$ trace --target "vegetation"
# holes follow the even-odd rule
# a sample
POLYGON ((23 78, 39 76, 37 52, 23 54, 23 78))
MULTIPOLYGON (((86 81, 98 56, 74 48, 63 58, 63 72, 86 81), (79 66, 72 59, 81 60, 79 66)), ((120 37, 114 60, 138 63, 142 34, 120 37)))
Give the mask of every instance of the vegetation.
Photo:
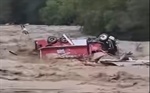
POLYGON ((114 35, 120 39, 137 40, 149 40, 149 0, 0 0, 0 23, 19 23, 17 24, 24 23, 38 24, 57 25, 81 25, 84 27, 83 32, 87 34, 91 34, 96 35, 101 33, 104 32, 114 35))

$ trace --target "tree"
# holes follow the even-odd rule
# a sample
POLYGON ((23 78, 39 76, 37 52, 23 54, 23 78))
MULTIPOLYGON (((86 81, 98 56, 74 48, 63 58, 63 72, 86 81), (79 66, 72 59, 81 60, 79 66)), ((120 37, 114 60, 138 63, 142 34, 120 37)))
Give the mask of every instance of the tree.
POLYGON ((59 0, 48 0, 46 3, 46 7, 42 8, 40 11, 42 21, 46 24, 52 25, 53 23, 55 25, 56 23, 57 25, 60 18, 59 11, 58 13, 59 8, 59 4, 60 6, 62 2, 59 0))
POLYGON ((2 23, 6 23, 7 22, 11 19, 11 15, 12 11, 10 5, 12 1, 13 0, 0 0, 0 25, 2 23))
POLYGON ((74 0, 48 0, 46 4, 46 7, 42 8, 40 11, 41 17, 43 22, 45 22, 47 24, 51 25, 51 24, 55 25, 59 25, 63 24, 64 25, 68 25, 73 24, 75 20, 77 15, 76 10, 76 6, 75 8, 76 1, 74 0))
POLYGON ((34 23, 38 24, 41 23, 39 17, 39 9, 44 6, 46 0, 13 0, 12 4, 11 2, 12 14, 12 21, 16 23, 34 23))
POLYGON ((132 0, 128 2, 128 14, 129 12, 130 19, 132 22, 133 26, 128 29, 130 31, 132 31, 132 37, 133 35, 132 39, 135 40, 149 40, 149 0, 132 0))

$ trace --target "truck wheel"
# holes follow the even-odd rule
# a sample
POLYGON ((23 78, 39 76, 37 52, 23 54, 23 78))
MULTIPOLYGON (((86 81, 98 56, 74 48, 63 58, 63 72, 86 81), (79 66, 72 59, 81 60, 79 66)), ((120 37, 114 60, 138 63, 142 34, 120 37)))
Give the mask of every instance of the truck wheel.
POLYGON ((60 42, 64 43, 68 43, 69 42, 65 39, 67 38, 61 37, 60 40, 60 42))
POLYGON ((49 36, 47 39, 48 44, 53 44, 57 42, 57 38, 54 36, 49 36))
POLYGON ((106 34, 100 34, 102 35, 98 35, 100 36, 98 37, 100 41, 106 41, 107 40, 109 36, 106 34))

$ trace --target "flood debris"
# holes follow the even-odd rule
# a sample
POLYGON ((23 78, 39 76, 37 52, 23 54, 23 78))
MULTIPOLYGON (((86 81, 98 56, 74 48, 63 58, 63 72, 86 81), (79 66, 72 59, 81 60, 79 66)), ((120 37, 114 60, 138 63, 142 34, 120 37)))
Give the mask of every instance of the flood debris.
POLYGON ((132 87, 138 84, 137 82, 129 82, 131 83, 127 82, 129 83, 125 82, 123 82, 117 85, 117 86, 121 88, 127 88, 132 87))
POLYGON ((19 54, 12 52, 14 51, 9 51, 9 53, 10 53, 17 56, 19 54))

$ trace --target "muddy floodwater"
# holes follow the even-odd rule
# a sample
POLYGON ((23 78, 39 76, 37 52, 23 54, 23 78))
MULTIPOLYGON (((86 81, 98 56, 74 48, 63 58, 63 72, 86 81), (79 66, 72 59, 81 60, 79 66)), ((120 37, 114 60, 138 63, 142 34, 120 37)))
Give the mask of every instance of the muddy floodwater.
MULTIPOLYGON (((54 59, 52 58, 48 60, 44 61, 38 58, 38 55, 33 51, 34 47, 34 39, 46 38, 50 35, 60 36, 63 33, 67 33, 70 37, 75 38, 82 38, 87 37, 79 31, 80 27, 76 26, 52 26, 38 25, 40 26, 32 25, 28 25, 27 28, 29 30, 30 36, 25 35, 21 35, 21 30, 20 26, 0 26, 0 93, 149 93, 149 66, 128 66, 124 67, 110 66, 95 66, 95 67, 83 65, 80 61, 73 59, 54 59), (10 53, 11 51, 17 54, 17 55, 10 53)), ((149 60, 149 42, 139 42, 119 41, 118 44, 119 48, 123 51, 131 51, 136 58, 137 59, 145 60, 149 60)))

